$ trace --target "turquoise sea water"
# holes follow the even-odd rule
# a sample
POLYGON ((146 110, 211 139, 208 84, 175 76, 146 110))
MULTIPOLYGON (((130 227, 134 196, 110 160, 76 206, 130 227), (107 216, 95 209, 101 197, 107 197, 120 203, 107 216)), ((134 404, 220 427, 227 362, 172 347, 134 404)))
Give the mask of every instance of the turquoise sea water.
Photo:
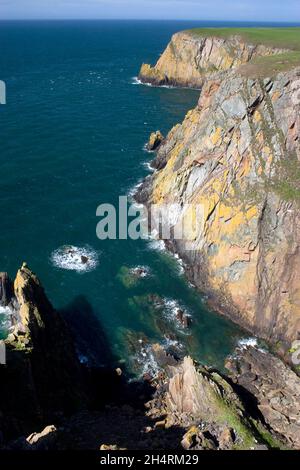
MULTIPOLYGON (((0 257, 0 271, 8 271, 12 278, 24 260, 37 273, 53 305, 62 311, 75 333, 80 354, 96 364, 105 364, 128 358, 131 353, 127 346, 132 331, 138 332, 135 340, 146 335, 150 341, 166 341, 165 335, 182 343, 194 357, 209 364, 221 367, 226 355, 233 351, 243 333, 229 321, 208 310, 202 297, 186 281, 176 260, 147 241, 99 241, 96 236, 96 207, 102 203, 117 204, 119 195, 126 195, 148 171, 143 164, 153 158, 142 149, 151 131, 161 129, 163 133, 182 120, 186 112, 196 104, 200 92, 189 90, 155 88, 138 85, 133 80, 142 62, 154 63, 173 32, 202 24, 181 22, 107 22, 32 22, 0 23, 0 78, 7 84, 7 104, 0 107, 1 134, 0 257), (98 258, 98 264, 87 273, 57 267, 53 261, 53 252, 66 244, 88 249, 98 258), (190 332, 181 331, 174 318, 174 311, 179 304, 194 318, 190 332), (138 265, 149 266, 151 275, 134 284, 125 270, 138 265)), ((0 312, 3 333, 6 312, 0 312)))

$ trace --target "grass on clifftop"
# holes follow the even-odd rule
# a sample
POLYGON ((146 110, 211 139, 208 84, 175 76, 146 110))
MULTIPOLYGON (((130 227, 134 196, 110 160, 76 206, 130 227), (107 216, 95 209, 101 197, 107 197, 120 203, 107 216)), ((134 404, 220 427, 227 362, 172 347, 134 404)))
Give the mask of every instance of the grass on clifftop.
POLYGON ((213 36, 227 38, 233 35, 238 35, 244 38, 245 41, 254 44, 263 44, 272 47, 292 49, 300 52, 300 27, 290 27, 286 28, 196 28, 188 31, 197 36, 213 36))
POLYGON ((224 38, 229 38, 230 36, 237 35, 242 37, 244 41, 255 45, 262 44, 266 46, 282 49, 289 49, 289 52, 269 56, 257 57, 241 67, 241 72, 248 76, 262 77, 271 76, 283 71, 285 71, 300 65, 300 27, 289 27, 285 28, 197 28, 188 31, 194 36, 212 36, 224 38))

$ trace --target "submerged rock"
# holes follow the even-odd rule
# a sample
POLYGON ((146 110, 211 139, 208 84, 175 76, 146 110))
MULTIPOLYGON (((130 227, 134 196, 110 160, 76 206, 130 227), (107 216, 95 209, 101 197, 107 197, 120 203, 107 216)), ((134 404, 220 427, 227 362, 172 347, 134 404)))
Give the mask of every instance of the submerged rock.
POLYGON ((127 288, 132 288, 136 286, 139 282, 140 280, 145 278, 149 276, 150 275, 150 271, 148 267, 146 266, 138 266, 131 268, 130 268, 126 266, 122 266, 119 271, 117 275, 117 279, 127 288))

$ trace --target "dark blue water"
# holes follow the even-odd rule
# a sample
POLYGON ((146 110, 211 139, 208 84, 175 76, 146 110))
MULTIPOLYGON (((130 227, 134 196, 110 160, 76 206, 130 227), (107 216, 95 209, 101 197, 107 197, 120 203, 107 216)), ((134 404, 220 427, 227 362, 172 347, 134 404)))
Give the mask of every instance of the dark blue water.
POLYGON ((155 62, 173 32, 200 24, 180 22, 16 22, 0 23, 0 78, 7 84, 7 104, 0 107, 1 156, 0 235, 0 269, 13 275, 24 260, 38 274, 52 303, 61 310, 75 332, 80 354, 99 364, 126 359, 133 353, 127 343, 145 335, 151 341, 164 341, 172 339, 180 342, 196 358, 212 365, 221 366, 226 355, 231 352, 243 335, 237 327, 208 309, 203 298, 188 285, 175 259, 163 251, 155 250, 149 241, 99 241, 96 236, 96 207, 103 202, 117 204, 119 195, 125 195, 148 172, 143 163, 152 157, 142 150, 151 130, 161 129, 163 133, 182 120, 186 112, 196 104, 199 92, 188 90, 154 88, 133 84, 142 62, 155 62), (89 271, 82 272, 56 267, 51 257, 54 251, 67 244, 88 249, 98 260, 97 266, 89 271), (175 305, 179 305, 193 316, 191 332, 181 331, 174 318, 175 305), (137 265, 150 267, 151 276, 134 283, 126 270, 137 265))

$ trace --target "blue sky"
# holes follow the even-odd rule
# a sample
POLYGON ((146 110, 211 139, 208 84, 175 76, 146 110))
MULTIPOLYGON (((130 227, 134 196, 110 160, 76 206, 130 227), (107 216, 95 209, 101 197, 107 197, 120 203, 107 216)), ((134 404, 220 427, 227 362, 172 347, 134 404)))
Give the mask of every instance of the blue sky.
POLYGON ((111 18, 138 19, 182 19, 205 20, 234 20, 257 21, 269 21, 300 22, 300 0, 295 0, 0 0, 0 19, 36 19, 40 18, 51 19, 111 18))

